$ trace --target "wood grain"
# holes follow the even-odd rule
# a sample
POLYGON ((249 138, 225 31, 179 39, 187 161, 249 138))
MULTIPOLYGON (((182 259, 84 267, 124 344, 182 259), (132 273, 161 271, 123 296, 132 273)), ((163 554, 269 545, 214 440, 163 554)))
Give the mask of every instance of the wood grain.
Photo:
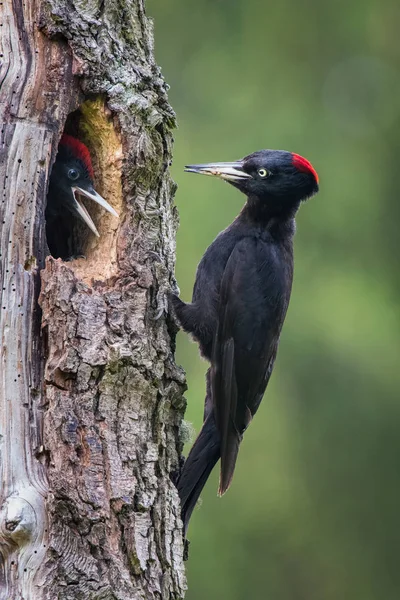
POLYGON ((16 1, 1 3, 1 17, 0 122, 0 178, 1 190, 0 271, 1 291, 0 336, 1 340, 0 389, 0 468, 2 485, 0 495, 0 598, 7 600, 18 598, 35 598, 41 564, 46 553, 47 519, 45 504, 48 487, 42 453, 42 393, 43 353, 40 331, 40 312, 37 302, 40 284, 39 269, 44 263, 44 209, 46 182, 61 122, 65 119, 72 94, 72 56, 65 43, 51 42, 37 30, 35 14, 38 6, 34 1, 29 5, 16 1))

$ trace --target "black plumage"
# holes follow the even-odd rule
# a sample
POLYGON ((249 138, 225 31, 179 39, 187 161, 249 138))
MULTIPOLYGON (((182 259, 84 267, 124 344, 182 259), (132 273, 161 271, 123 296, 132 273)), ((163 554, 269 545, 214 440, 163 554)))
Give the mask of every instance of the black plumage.
POLYGON ((50 177, 45 216, 46 220, 46 233, 49 250, 53 257, 67 259, 74 255, 82 253, 82 232, 77 225, 84 224, 99 238, 99 233, 83 202, 82 197, 92 200, 118 218, 117 213, 110 204, 95 191, 93 184, 94 174, 89 150, 81 141, 67 134, 62 134, 55 162, 50 177))
POLYGON ((171 304, 181 327, 199 343, 201 353, 211 364, 207 374, 207 389, 203 426, 188 456, 177 484, 181 502, 185 534, 191 514, 207 478, 217 461, 221 459, 219 494, 223 494, 230 486, 242 437, 258 408, 271 375, 278 348, 279 338, 289 302, 293 275, 293 237, 295 230, 295 216, 301 201, 318 192, 318 176, 310 163, 298 155, 283 151, 262 150, 233 163, 217 163, 187 166, 186 171, 221 177, 247 195, 247 202, 239 215, 229 227, 220 234, 206 251, 198 267, 193 294, 192 303, 185 303, 175 296, 171 296, 171 304))

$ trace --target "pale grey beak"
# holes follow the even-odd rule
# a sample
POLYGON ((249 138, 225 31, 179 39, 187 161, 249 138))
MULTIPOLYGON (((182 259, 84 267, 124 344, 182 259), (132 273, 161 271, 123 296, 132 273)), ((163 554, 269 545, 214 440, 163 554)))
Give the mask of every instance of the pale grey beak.
POLYGON ((190 165, 185 166, 185 172, 197 173, 210 176, 215 176, 227 181, 238 181, 250 178, 252 177, 243 170, 243 165, 242 161, 237 161, 233 162, 207 163, 206 164, 190 165))
POLYGON ((99 233, 94 223, 85 207, 81 201, 80 201, 78 196, 81 195, 92 200, 101 206, 109 212, 114 216, 118 218, 119 217, 118 213, 114 210, 112 206, 93 189, 89 191, 79 187, 72 187, 73 192, 75 201, 75 209, 77 213, 97 237, 100 237, 99 233))

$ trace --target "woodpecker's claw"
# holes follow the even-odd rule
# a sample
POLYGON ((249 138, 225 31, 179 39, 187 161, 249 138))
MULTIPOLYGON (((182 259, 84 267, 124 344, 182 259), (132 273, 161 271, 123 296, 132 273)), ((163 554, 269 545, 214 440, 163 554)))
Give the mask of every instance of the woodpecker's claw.
POLYGON ((147 254, 152 261, 152 267, 154 270, 158 283, 158 290, 156 296, 156 307, 155 309, 154 320, 159 320, 164 314, 169 315, 169 306, 168 297, 171 292, 170 278, 170 274, 166 266, 163 258, 157 252, 150 250, 147 254))
POLYGON ((169 286, 166 290, 163 286, 157 293, 157 311, 154 317, 155 321, 156 320, 160 319, 164 313, 167 315, 169 314, 169 295, 170 291, 169 286))
POLYGON ((155 315, 154 318, 156 321, 160 319, 163 315, 165 310, 166 304, 164 304, 163 302, 159 304, 158 310, 155 315))

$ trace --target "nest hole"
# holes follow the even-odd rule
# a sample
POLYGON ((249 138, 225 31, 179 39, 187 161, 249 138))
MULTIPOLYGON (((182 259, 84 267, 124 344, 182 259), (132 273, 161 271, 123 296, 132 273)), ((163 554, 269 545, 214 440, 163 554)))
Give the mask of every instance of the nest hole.
POLYGON ((46 237, 50 255, 56 258, 75 262, 83 268, 82 276, 94 277, 102 279, 112 274, 116 260, 116 237, 119 221, 117 216, 103 207, 93 197, 97 193, 120 215, 122 202, 121 169, 122 146, 112 118, 102 98, 84 102, 79 108, 68 115, 63 132, 67 137, 62 138, 51 174, 46 209, 46 237), (98 267, 88 266, 93 259, 98 267))

